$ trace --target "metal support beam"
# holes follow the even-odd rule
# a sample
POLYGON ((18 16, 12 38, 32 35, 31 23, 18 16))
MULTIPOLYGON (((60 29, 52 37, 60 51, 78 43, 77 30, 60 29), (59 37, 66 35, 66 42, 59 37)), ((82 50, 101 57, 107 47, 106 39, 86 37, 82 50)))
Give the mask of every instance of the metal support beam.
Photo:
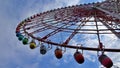
MULTIPOLYGON (((117 34, 115 30, 110 30, 114 35, 120 39, 120 34, 118 32, 117 34)), ((100 21, 109 29, 113 29, 113 28, 106 24, 107 23, 99 19, 99 21, 100 21)))
POLYGON ((113 17, 118 18, 116 19, 120 19, 120 16, 118 14, 112 13, 99 7, 95 7, 95 8, 104 12, 108 14, 113 17))

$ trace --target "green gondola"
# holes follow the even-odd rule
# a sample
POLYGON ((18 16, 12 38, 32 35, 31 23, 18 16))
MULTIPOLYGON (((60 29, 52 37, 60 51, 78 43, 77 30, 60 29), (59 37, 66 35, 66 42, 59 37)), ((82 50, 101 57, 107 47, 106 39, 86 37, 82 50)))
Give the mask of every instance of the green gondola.
POLYGON ((23 35, 19 35, 18 38, 19 41, 21 41, 25 38, 24 37, 23 35))
POLYGON ((22 41, 22 42, 24 45, 28 44, 28 38, 24 38, 22 41))

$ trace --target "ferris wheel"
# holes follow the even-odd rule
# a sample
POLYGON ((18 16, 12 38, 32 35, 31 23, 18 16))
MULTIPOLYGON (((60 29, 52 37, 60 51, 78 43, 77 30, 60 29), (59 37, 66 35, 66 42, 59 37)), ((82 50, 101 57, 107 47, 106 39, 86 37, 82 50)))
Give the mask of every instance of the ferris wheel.
MULTIPOLYGON (((76 52, 74 53, 74 57, 77 63, 78 62, 80 64, 84 63, 84 59, 83 52, 79 52, 78 50, 85 50, 96 51, 98 56, 98 59, 103 66, 109 68, 113 66, 113 62, 112 61, 104 52, 120 52, 120 49, 106 48, 103 42, 101 42, 101 40, 100 36, 105 34, 109 34, 109 35, 113 34, 117 37, 120 38, 120 13, 119 8, 120 2, 118 1, 111 0, 107 0, 102 2, 84 4, 76 5, 65 7, 60 8, 48 11, 42 13, 38 13, 24 20, 20 23, 18 25, 16 29, 16 36, 17 36, 19 41, 23 41, 21 42, 25 45, 29 45, 31 49, 36 49, 34 48, 40 47, 40 53, 43 55, 47 53, 52 47, 57 46, 54 52, 55 52, 55 56, 57 59, 61 59, 63 55, 63 54, 66 50, 66 48, 71 49, 76 49, 76 52), (91 34, 97 37, 98 46, 96 47, 85 47, 85 46, 81 44, 77 45, 73 45, 70 43, 73 38, 76 37, 80 38, 85 34, 91 34), (64 49, 64 50, 62 49, 63 47, 64 49), (115 7, 117 8, 114 8, 115 7)), ((81 41, 80 39, 79 41, 81 41)))

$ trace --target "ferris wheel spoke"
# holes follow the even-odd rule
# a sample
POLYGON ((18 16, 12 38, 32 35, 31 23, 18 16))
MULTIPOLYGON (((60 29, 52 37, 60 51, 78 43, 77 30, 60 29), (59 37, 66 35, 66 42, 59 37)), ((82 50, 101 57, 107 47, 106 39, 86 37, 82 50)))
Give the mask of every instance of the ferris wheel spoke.
MULTIPOLYGON (((27 25, 32 25, 42 23, 40 22, 44 20, 43 19, 44 17, 40 19, 39 18, 37 19, 30 20, 33 22, 29 22, 25 24, 27 25)), ((48 18, 50 19, 44 19, 47 20, 52 20, 52 18, 48 18)))
MULTIPOLYGON (((28 27, 24 28, 26 29, 29 29, 36 28, 40 26, 44 26, 48 25, 44 23, 49 23, 55 21, 55 19, 47 21, 39 20, 38 19, 37 23, 33 22, 32 26, 28 27), (36 25, 33 25, 34 24, 36 25)), ((53 26, 53 24, 57 24, 57 22, 55 23, 51 23, 53 26)), ((30 25, 30 22, 29 24, 25 24, 26 26, 30 25)))
POLYGON ((116 30, 114 29, 107 24, 105 23, 108 21, 105 20, 103 21, 99 19, 108 29, 113 29, 111 30, 110 31, 115 34, 119 39, 120 37, 119 33, 120 33, 120 32, 118 32, 114 31, 116 30))
POLYGON ((48 25, 46 26, 45 26, 42 28, 36 30, 32 32, 31 33, 31 34, 35 34, 36 33, 41 32, 48 29, 56 29, 52 27, 54 26, 48 25))
MULTIPOLYGON (((48 17, 46 18, 47 15, 45 15, 43 14, 38 17, 31 19, 32 16, 29 18, 28 19, 33 22, 28 22, 28 23, 26 23, 26 25, 33 25, 33 24, 38 24, 41 23, 41 20, 43 22, 45 21, 46 22, 46 21, 53 21, 55 20, 54 17, 48 17)), ((53 16, 56 14, 54 13, 53 16)), ((49 14, 48 14, 49 15, 49 14)), ((25 20, 26 20, 26 19, 25 20)), ((26 21, 25 22, 26 22, 26 21)))
POLYGON ((63 44, 63 45, 67 45, 72 38, 79 32, 76 31, 80 30, 84 25, 85 27, 86 22, 89 21, 90 18, 89 17, 86 21, 86 18, 84 18, 81 23, 80 23, 76 29, 74 29, 74 31, 72 33, 66 40, 63 44))
MULTIPOLYGON (((55 29, 60 27, 55 26, 53 25, 57 25, 59 22, 63 22, 60 24, 64 23, 65 26, 67 23, 66 24, 61 20, 58 21, 47 24, 48 23, 41 23, 42 27, 43 25, 44 27, 36 30, 30 33, 33 34, 40 32, 44 30, 46 30, 50 28, 51 29, 55 29), (50 24, 52 25, 49 25, 50 24)), ((63 20, 65 20, 70 17, 65 16, 67 17, 63 20)), ((37 25, 36 25, 37 27, 39 26, 37 25)), ((35 27, 34 25, 33 27, 35 27)), ((32 28, 32 27, 31 26, 31 28, 32 28)))
POLYGON ((64 30, 60 28, 66 28, 72 25, 66 26, 66 24, 65 24, 63 25, 52 32, 43 37, 42 39, 44 39, 44 40, 53 35, 59 32, 63 31, 64 30), (67 27, 64 27, 65 26, 67 27))

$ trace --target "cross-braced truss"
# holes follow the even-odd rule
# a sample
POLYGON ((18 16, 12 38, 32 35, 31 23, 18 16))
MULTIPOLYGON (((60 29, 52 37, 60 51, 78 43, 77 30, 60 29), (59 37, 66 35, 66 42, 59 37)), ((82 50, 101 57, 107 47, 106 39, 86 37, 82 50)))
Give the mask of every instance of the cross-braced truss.
POLYGON ((41 13, 36 14, 26 19, 19 24, 16 29, 16 33, 19 38, 19 40, 22 40, 22 37, 23 37, 31 38, 33 44, 33 40, 38 40, 39 42, 43 42, 49 44, 62 47, 69 48, 79 49, 86 50, 99 51, 103 51, 103 50, 107 52, 120 52, 120 49, 107 48, 103 48, 102 43, 100 37, 101 34, 112 34, 116 35, 116 37, 120 38, 120 1, 118 0, 107 0, 100 3, 95 3, 83 4, 71 6, 56 9, 41 13), (70 44, 70 41, 76 36, 78 37, 83 34, 92 34, 97 35, 99 44, 98 43, 98 47, 95 48, 89 47, 78 46, 70 44), (60 38, 62 38, 62 42, 61 40, 59 41, 60 38), (22 36, 21 38, 21 34, 22 36), (60 36, 61 35, 63 36, 60 36))

